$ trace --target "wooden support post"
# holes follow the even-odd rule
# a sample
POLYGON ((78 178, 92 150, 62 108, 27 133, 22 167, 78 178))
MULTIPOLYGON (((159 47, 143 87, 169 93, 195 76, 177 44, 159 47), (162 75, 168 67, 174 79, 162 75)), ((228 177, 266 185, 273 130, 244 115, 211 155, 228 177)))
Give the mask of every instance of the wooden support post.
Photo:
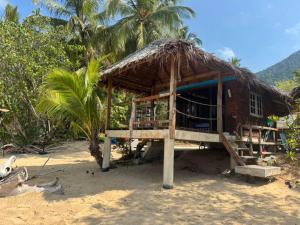
POLYGON ((176 120, 176 75, 175 73, 176 69, 175 64, 175 60, 173 59, 171 60, 170 77, 170 85, 169 108, 169 121, 170 119, 169 128, 170 138, 173 139, 175 138, 176 120))
POLYGON ((261 129, 259 129, 259 139, 258 137, 259 145, 259 154, 260 158, 262 155, 262 151, 263 147, 261 143, 262 133, 261 129))
POLYGON ((105 137, 104 146, 102 153, 103 157, 102 167, 102 171, 105 172, 109 171, 110 163, 111 147, 111 138, 109 137, 105 137))
POLYGON ((111 112, 111 108, 112 92, 112 80, 110 79, 108 79, 107 96, 107 112, 106 117, 105 130, 111 129, 110 128, 111 112))
POLYGON ((173 188, 174 170, 174 149, 175 141, 174 139, 166 138, 164 140, 164 154, 163 173, 163 188, 167 189, 171 189, 173 188))
POLYGON ((276 132, 277 131, 273 131, 273 139, 274 143, 277 143, 276 132))
MULTIPOLYGON (((209 89, 209 104, 211 105, 213 104, 212 100, 213 94, 213 89, 211 86, 209 89)), ((213 118, 212 117, 212 108, 213 107, 209 106, 209 118, 213 118)), ((210 131, 214 130, 213 129, 213 125, 212 122, 214 122, 210 119, 209 121, 210 127, 210 131)))
POLYGON ((130 140, 132 137, 132 133, 134 128, 134 124, 136 115, 136 103, 134 98, 132 101, 132 103, 131 114, 129 128, 130 134, 130 138, 129 136, 130 140))
POLYGON ((249 132, 249 141, 250 145, 249 148, 249 152, 252 157, 253 153, 253 132, 252 125, 250 125, 249 132))
POLYGON ((220 135, 223 131, 223 126, 222 105, 222 100, 223 96, 222 91, 223 93, 222 78, 220 74, 218 76, 218 87, 217 104, 217 130, 220 135))
POLYGON ((240 137, 242 141, 243 139, 243 126, 241 124, 240 129, 240 137))
POLYGON ((174 148, 175 142, 176 120, 176 82, 177 76, 175 71, 177 70, 174 59, 171 59, 170 78, 170 83, 169 110, 169 133, 168 137, 164 139, 164 155, 163 176, 163 188, 169 189, 173 188, 174 168, 174 148))

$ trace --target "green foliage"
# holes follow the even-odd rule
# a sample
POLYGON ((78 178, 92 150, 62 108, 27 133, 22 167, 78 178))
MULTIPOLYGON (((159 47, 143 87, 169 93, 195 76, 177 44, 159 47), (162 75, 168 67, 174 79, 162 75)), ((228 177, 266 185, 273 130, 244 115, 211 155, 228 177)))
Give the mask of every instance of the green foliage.
POLYGON ((258 77, 266 82, 271 84, 275 84, 275 82, 278 82, 284 80, 288 80, 293 79, 295 70, 296 70, 300 68, 300 51, 297 51, 291 55, 287 58, 276 64, 264 70, 257 73, 258 77))
POLYGON ((275 86, 281 90, 287 93, 289 93, 293 88, 297 87, 297 84, 295 80, 293 79, 291 80, 286 80, 275 82, 275 86))
POLYGON ((61 30, 52 27, 48 25, 49 20, 36 16, 31 16, 26 19, 23 24, 17 24, 13 22, 0 22, 0 81, 0 105, 11 110, 5 116, 2 127, 0 129, 2 133, 10 134, 1 142, 13 141, 17 144, 21 144, 31 143, 38 140, 45 127, 43 121, 41 121, 34 109, 40 89, 40 86, 44 77, 49 71, 58 66, 63 66, 67 68, 72 66, 65 50, 65 43, 63 39, 64 35, 61 30))
POLYGON ((269 116, 268 119, 269 119, 273 122, 276 122, 280 119, 279 116, 273 115, 269 116))
POLYGON ((99 136, 99 141, 100 143, 104 143, 105 139, 105 133, 100 133, 99 136))
MULTIPOLYGON (((80 43, 84 47, 85 59, 85 65, 87 65, 88 61, 93 58, 97 56, 95 47, 98 42, 97 38, 98 38, 97 34, 103 31, 103 27, 101 22, 101 14, 99 11, 100 5, 100 1, 96 0, 62 0, 64 1, 56 0, 34 0, 34 2, 49 10, 50 14, 57 16, 55 22, 60 22, 64 21, 65 26, 69 34, 69 40, 73 42, 80 43), (59 18, 67 19, 65 21, 59 18)), ((102 39, 101 42, 105 40, 102 39)))
MULTIPOLYGON (((300 148, 300 128, 299 130, 300 125, 299 120, 300 100, 296 101, 296 107, 294 115, 291 115, 289 120, 288 118, 286 121, 286 122, 289 128, 288 137, 288 142, 290 149, 290 151, 294 151, 298 148, 300 148)), ((290 92, 294 87, 296 87, 300 86, 300 71, 299 69, 294 72, 294 78, 292 81, 292 87, 288 86, 290 92)))
MULTIPOLYGON (((193 17, 194 13, 192 9, 180 5, 178 0, 132 1, 110 0, 105 1, 91 0, 34 0, 34 2, 48 9, 52 17, 41 15, 39 9, 35 10, 32 15, 26 18, 23 23, 19 25, 19 15, 16 7, 7 6, 4 19, 0 24, 0 106, 11 110, 6 115, 0 128, 0 134, 1 142, 13 142, 20 145, 47 140, 54 136, 66 135, 70 127, 88 136, 90 141, 96 139, 94 134, 104 129, 105 113, 105 108, 101 105, 104 94, 100 88, 96 88, 96 83, 88 87, 84 86, 80 77, 89 77, 89 68, 96 65, 93 60, 88 69, 79 69, 89 64, 90 59, 97 58, 101 55, 109 54, 109 64, 121 58, 155 40, 167 37, 180 37, 200 45, 201 41, 184 26, 184 19, 193 17), (61 101, 77 100, 72 95, 59 88, 67 87, 68 82, 72 83, 72 88, 77 88, 73 94, 78 94, 79 102, 73 101, 68 103, 69 110, 74 106, 87 110, 85 114, 81 110, 66 111, 60 110, 56 107, 47 108, 46 99, 52 99, 53 103, 67 104, 61 101), (41 116, 36 111, 37 97, 42 94, 37 108, 45 114, 41 116), (89 103, 93 101, 99 102, 92 107, 89 103), (55 84, 50 80, 60 77, 55 84), (45 86, 41 90, 41 85, 45 80, 45 86), (47 74, 51 71, 53 71, 48 77, 47 74), (96 107, 99 113, 95 114, 96 107), (70 80, 62 80, 66 77, 70 80), (75 84, 81 84, 80 88, 75 84), (53 112, 57 113, 56 117, 53 112)), ((114 96, 112 110, 112 127, 128 127, 132 94, 117 91, 114 96)))
POLYGON ((242 60, 236 57, 234 57, 230 59, 229 62, 233 65, 239 67, 241 66, 241 62, 240 64, 241 61, 242 60))
POLYGON ((200 47, 202 44, 202 42, 200 38, 198 38, 196 34, 192 33, 189 31, 189 27, 187 26, 185 26, 183 27, 178 30, 178 34, 175 36, 181 39, 186 40, 195 44, 196 46, 200 47))
POLYGON ((38 111, 46 114, 47 116, 63 120, 67 120, 71 122, 71 126, 76 133, 84 133, 90 141, 94 138, 94 132, 99 132, 101 127, 100 118, 103 108, 101 100, 96 92, 98 88, 97 84, 99 77, 100 67, 99 62, 93 60, 90 63, 88 68, 82 68, 76 72, 72 72, 62 69, 55 69, 47 76, 44 82, 43 93, 36 107, 38 111))
POLYGON ((288 151, 286 155, 286 159, 290 161, 297 161, 297 156, 295 151, 288 151))
POLYGON ((117 58, 121 58, 135 51, 156 40, 163 38, 171 37, 178 33, 178 29, 184 27, 183 20, 189 18, 194 17, 195 13, 191 8, 178 5, 179 1, 169 1, 155 0, 151 1, 145 0, 132 0, 128 1, 118 0, 107 0, 105 6, 105 14, 113 21, 117 19, 117 22, 107 28, 110 35, 111 43, 114 46, 117 58))
POLYGON ((19 18, 20 18, 17 6, 14 7, 9 4, 7 4, 5 8, 4 21, 8 22, 12 22, 18 24, 19 22, 19 18))
POLYGON ((92 156, 94 156, 100 167, 102 163, 102 158, 101 153, 99 150, 99 134, 101 127, 101 117, 105 115, 103 112, 104 110, 101 99, 98 94, 100 88, 97 84, 99 79, 100 69, 100 63, 93 59, 89 64, 87 68, 83 68, 75 72, 68 71, 63 69, 55 69, 45 79, 43 87, 43 91, 36 108, 39 112, 43 113, 51 118, 54 118, 63 121, 70 121, 71 127, 75 134, 84 134, 88 139, 90 144, 89 148, 92 156))
POLYGON ((112 102, 112 114, 111 127, 114 128, 128 128, 130 113, 131 106, 132 94, 130 94, 124 91, 117 91, 119 92, 114 92, 112 102))

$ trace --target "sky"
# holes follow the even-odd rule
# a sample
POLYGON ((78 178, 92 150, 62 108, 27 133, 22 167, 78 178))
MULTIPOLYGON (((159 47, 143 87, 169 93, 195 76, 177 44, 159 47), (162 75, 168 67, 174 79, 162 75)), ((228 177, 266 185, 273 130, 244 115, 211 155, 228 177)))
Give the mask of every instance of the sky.
MULTIPOLYGON (((190 27, 191 32, 196 33, 203 43, 203 49, 216 55, 226 60, 233 57, 237 57, 241 59, 241 65, 248 68, 254 72, 257 72, 270 66, 278 62, 287 57, 294 52, 300 49, 300 0, 253 0, 249 1, 245 0, 184 0, 181 4, 191 7, 196 13, 196 18, 185 21, 190 27)), ((0 0, 0 16, 3 12, 3 9, 8 2, 18 6, 22 18, 28 16, 36 7, 31 0, 0 0)))

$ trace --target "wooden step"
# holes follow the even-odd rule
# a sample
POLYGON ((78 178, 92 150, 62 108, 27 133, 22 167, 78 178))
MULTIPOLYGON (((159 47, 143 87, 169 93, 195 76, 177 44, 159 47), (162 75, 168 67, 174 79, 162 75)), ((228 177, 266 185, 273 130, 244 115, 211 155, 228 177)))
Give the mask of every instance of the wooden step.
MULTIPOLYGON (((262 155, 271 155, 275 153, 272 152, 262 152, 262 155)), ((256 155, 259 153, 257 151, 253 151, 253 154, 256 155)))
POLYGON ((249 164, 247 165, 252 164, 256 164, 257 162, 258 157, 254 156, 240 156, 240 158, 246 163, 244 164, 249 164))
POLYGON ((247 160, 254 159, 258 159, 258 157, 254 156, 240 156, 240 158, 247 160))
POLYGON ((237 153, 233 148, 231 145, 231 144, 223 133, 220 133, 220 137, 223 144, 228 152, 235 161, 237 164, 242 166, 245 165, 245 162, 241 159, 237 153))
POLYGON ((239 147, 235 149, 238 151, 249 151, 250 149, 246 147, 239 147))

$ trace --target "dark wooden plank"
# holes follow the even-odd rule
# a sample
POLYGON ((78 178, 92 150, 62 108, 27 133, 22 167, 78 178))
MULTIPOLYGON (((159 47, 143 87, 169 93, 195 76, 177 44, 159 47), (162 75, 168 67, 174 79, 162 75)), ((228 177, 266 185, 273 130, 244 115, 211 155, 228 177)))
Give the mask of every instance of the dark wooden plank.
POLYGON ((222 99, 223 94, 222 93, 223 91, 222 78, 220 73, 218 76, 218 86, 217 103, 217 131, 221 134, 223 131, 223 126, 222 105, 222 99))
POLYGON ((139 98, 133 100, 136 102, 141 102, 155 100, 161 98, 165 98, 170 96, 170 93, 164 93, 162 94, 155 95, 139 98))

